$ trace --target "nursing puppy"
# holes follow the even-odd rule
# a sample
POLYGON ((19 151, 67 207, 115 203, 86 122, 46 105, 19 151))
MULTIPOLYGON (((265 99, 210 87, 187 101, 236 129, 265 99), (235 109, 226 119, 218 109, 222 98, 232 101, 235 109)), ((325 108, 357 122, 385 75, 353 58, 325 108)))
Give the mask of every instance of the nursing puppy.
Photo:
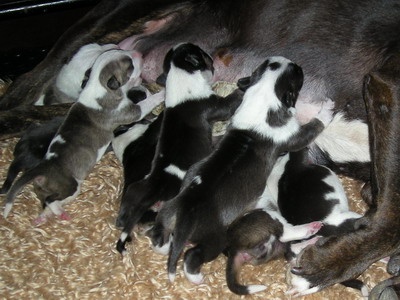
MULTIPOLYGON (((364 75, 372 71, 387 73, 386 85, 394 91, 398 90, 398 64, 387 63, 400 58, 398 29, 400 22, 400 7, 397 0, 383 3, 373 0, 359 0, 343 2, 338 6, 336 1, 316 0, 305 3, 301 1, 217 0, 165 0, 159 1, 125 0, 104 0, 62 36, 42 63, 13 82, 6 94, 0 101, 0 111, 20 106, 20 109, 7 111, 11 116, 6 123, 0 116, 1 136, 10 136, 21 131, 18 127, 27 124, 14 122, 18 117, 32 115, 32 109, 27 105, 36 100, 41 93, 50 87, 65 62, 70 60, 81 46, 92 42, 125 44, 143 53, 145 60, 144 66, 146 79, 154 80, 160 72, 160 67, 165 54, 171 46, 183 41, 189 41, 197 44, 218 59, 215 75, 216 80, 232 81, 246 75, 267 56, 276 53, 289 57, 301 65, 305 74, 304 86, 299 96, 297 112, 307 119, 317 112, 321 103, 331 98, 335 104, 335 125, 324 131, 322 140, 317 139, 319 151, 310 151, 313 160, 331 163, 334 171, 344 171, 352 176, 368 178, 372 169, 372 177, 382 175, 374 168, 369 168, 370 156, 365 109, 362 96, 364 75)), ((336 274, 350 274, 352 279, 355 264, 359 270, 367 268, 363 262, 354 261, 336 274)), ((330 273, 316 271, 325 285, 344 281, 330 273)), ((400 127, 398 122, 391 126, 384 119, 376 134, 381 134, 380 130, 394 134, 400 127)), ((335 253, 342 253, 336 261, 347 259, 347 243, 339 239, 335 253)), ((323 270, 332 270, 327 260, 316 259, 313 263, 323 270)), ((381 155, 390 147, 388 143, 370 159, 387 159, 381 155)), ((372 249, 374 253, 387 253, 386 245, 382 243, 372 249)), ((400 234, 400 227, 394 224, 386 230, 394 235, 400 234)), ((368 256, 371 249, 361 253, 363 246, 352 250, 361 257, 368 256)), ((373 237, 360 235, 360 243, 368 244, 373 237)), ((397 164, 389 163, 387 167, 391 172, 397 172, 397 164)), ((389 185, 387 192, 394 193, 396 185, 389 185)), ((398 94, 393 94, 393 98, 399 99, 398 94)))
MULTIPOLYGON (((226 275, 228 286, 235 294, 247 294, 263 290, 267 286, 242 286, 237 281, 237 277, 241 264, 248 262, 254 265, 260 264, 285 255, 288 260, 292 260, 294 255, 298 254, 309 242, 293 244, 292 250, 289 243, 309 237, 306 224, 311 222, 322 221, 324 225, 318 232, 318 236, 332 236, 355 230, 354 221, 362 216, 349 210, 347 198, 340 181, 336 174, 324 166, 307 163, 307 148, 296 152, 292 152, 279 157, 269 177, 263 194, 257 206, 259 210, 252 211, 236 220, 228 229, 228 258, 226 275)), ((360 289, 360 285, 355 286, 360 289)))
POLYGON ((65 120, 52 140, 44 159, 35 167, 27 171, 13 184, 6 197, 4 214, 6 218, 11 210, 14 198, 26 184, 33 181, 36 194, 43 204, 45 210, 36 222, 40 223, 45 221, 52 212, 61 218, 69 218, 62 207, 65 203, 75 198, 79 192, 81 184, 96 163, 102 156, 110 143, 113 136, 113 131, 118 125, 130 123, 143 117, 156 105, 151 102, 142 102, 136 105, 125 96, 124 89, 131 85, 130 78, 136 83, 140 68, 140 61, 138 57, 133 58, 130 52, 118 50, 111 50, 101 54, 95 62, 89 79, 85 88, 81 93, 78 100, 71 108, 65 120))
MULTIPOLYGON (((22 171, 26 171, 33 168, 38 165, 45 156, 49 146, 52 140, 56 134, 59 128, 65 119, 63 116, 58 116, 49 121, 39 125, 35 125, 33 124, 25 131, 16 145, 13 152, 14 158, 9 167, 6 178, 0 191, 0 195, 7 193, 18 174, 22 171)), ((148 96, 144 91, 142 95, 140 92, 144 90, 141 86, 130 89, 126 95, 132 102, 136 104, 141 101, 154 96, 148 96)), ((121 131, 120 125, 116 130, 121 131)))
POLYGON ((176 46, 169 51, 165 58, 164 65, 164 72, 160 77, 166 79, 166 88, 165 109, 163 116, 160 135, 150 174, 144 180, 131 184, 126 190, 121 201, 121 206, 116 225, 124 228, 116 248, 121 253, 125 252, 125 243, 130 240, 130 234, 133 228, 145 212, 158 201, 167 201, 176 195, 180 188, 182 180, 188 168, 194 163, 202 159, 212 151, 212 126, 215 121, 228 119, 241 102, 241 92, 237 92, 226 98, 219 97, 212 91, 211 84, 213 69, 211 57, 197 46, 189 43, 185 43, 176 46))
MULTIPOLYGON (((200 283, 203 277, 200 272, 201 265, 216 258, 226 246, 226 229, 237 217, 254 208, 264 189, 267 178, 280 152, 298 150, 309 144, 324 129, 324 123, 316 118, 301 127, 294 115, 294 104, 303 83, 302 68, 283 57, 270 57, 254 71, 252 75, 239 81, 237 85, 245 91, 243 101, 235 113, 226 133, 213 153, 189 169, 179 194, 164 205, 159 214, 153 232, 152 244, 159 247, 168 247, 168 242, 172 233, 172 240, 168 260, 168 270, 170 281, 174 280, 178 260, 187 241, 197 245, 184 253, 184 268, 187 279, 195 283, 200 283)), ((326 122, 330 120, 325 111, 321 111, 319 117, 326 122)))
POLYGON ((100 45, 96 43, 90 43, 90 44, 82 46, 69 62, 62 67, 55 80, 55 82, 47 92, 41 96, 35 103, 35 105, 45 105, 63 103, 68 103, 77 101, 79 95, 87 81, 88 78, 87 73, 93 65, 98 56, 102 53, 111 49, 115 49, 119 46, 112 44, 100 45))

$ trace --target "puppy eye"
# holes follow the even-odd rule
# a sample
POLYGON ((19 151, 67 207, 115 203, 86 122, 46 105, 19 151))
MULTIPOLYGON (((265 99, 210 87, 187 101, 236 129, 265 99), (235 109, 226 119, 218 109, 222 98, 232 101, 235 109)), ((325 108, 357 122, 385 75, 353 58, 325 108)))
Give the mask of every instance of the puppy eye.
POLYGON ((121 85, 120 83, 115 76, 113 76, 108 80, 107 85, 107 87, 111 89, 112 90, 117 90, 121 85))
POLYGON ((275 70, 279 68, 281 65, 281 64, 277 62, 274 62, 270 64, 269 67, 271 70, 275 70))

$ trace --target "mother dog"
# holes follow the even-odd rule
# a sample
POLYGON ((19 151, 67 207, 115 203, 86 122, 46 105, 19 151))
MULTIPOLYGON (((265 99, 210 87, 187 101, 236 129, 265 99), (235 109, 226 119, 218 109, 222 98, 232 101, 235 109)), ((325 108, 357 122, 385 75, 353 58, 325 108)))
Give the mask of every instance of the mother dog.
MULTIPOLYGON (((373 91, 373 100, 379 97, 379 91, 383 90, 388 101, 385 105, 387 110, 398 106, 400 83, 400 6, 399 1, 360 0, 341 2, 326 0, 293 1, 251 0, 104 0, 62 36, 48 55, 36 68, 17 79, 10 87, 7 93, 0 101, 0 109, 5 110, 16 108, 28 115, 30 110, 19 107, 23 104, 27 104, 51 87, 61 67, 84 45, 93 42, 104 43, 118 43, 124 49, 133 48, 143 53, 145 61, 143 73, 146 80, 154 80, 161 71, 163 57, 171 46, 183 41, 195 43, 209 53, 214 53, 215 69, 215 79, 231 81, 250 74, 267 56, 281 55, 298 62, 305 72, 305 82, 296 106, 304 121, 308 120, 318 111, 321 104, 329 99, 335 102, 335 117, 332 123, 317 141, 310 154, 314 160, 328 164, 335 169, 368 180, 370 172, 368 165, 370 161, 366 112, 362 96, 364 75, 371 73, 385 76, 368 83, 369 90, 373 91)), ((360 233, 351 245, 358 251, 344 251, 349 246, 346 237, 339 237, 328 244, 335 248, 336 255, 322 255, 325 250, 319 246, 313 246, 312 250, 320 255, 307 255, 310 249, 306 249, 294 271, 300 276, 306 276, 311 288, 315 286, 323 287, 355 277, 380 258, 397 252, 400 227, 394 223, 380 228, 377 221, 370 221, 386 214, 400 200, 398 184, 375 184, 377 179, 392 178, 386 174, 398 173, 398 148, 381 140, 388 136, 395 144, 398 138, 395 134, 400 128, 399 121, 385 127, 385 118, 371 117, 370 124, 378 129, 369 131, 380 151, 371 151, 372 162, 386 162, 385 166, 372 164, 372 185, 371 218, 359 229, 360 233), (380 235, 380 243, 371 248, 360 246, 380 235), (325 269, 329 269, 330 273, 318 273, 325 269), (343 265, 331 262, 344 261, 343 265)), ((15 124, 3 121, 0 114, 1 135, 15 129, 15 124)))

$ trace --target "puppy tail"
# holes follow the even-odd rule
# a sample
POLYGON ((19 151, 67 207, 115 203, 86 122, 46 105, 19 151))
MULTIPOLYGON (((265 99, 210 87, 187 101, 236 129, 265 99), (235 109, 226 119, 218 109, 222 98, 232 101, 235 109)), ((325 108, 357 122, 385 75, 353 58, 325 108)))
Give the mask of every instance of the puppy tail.
POLYGON ((267 286, 261 285, 252 285, 246 286, 241 284, 237 282, 237 275, 241 266, 242 266, 243 262, 241 258, 241 253, 229 253, 228 256, 226 272, 226 279, 228 287, 233 293, 240 295, 246 295, 254 293, 265 290, 267 286))
POLYGON ((14 183, 9 190, 6 196, 5 202, 5 206, 3 214, 4 218, 7 218, 12 209, 14 200, 18 193, 22 190, 24 186, 31 182, 39 175, 40 175, 39 172, 38 168, 33 168, 24 173, 18 180, 14 182, 14 183))

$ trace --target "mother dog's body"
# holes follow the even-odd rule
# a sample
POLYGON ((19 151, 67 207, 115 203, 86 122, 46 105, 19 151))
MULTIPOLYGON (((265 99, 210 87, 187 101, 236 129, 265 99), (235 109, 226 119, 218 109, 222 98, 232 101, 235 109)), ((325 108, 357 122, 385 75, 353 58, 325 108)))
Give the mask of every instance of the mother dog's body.
MULTIPOLYGON (((214 53, 216 79, 230 81, 249 74, 266 56, 277 55, 285 56, 301 65, 305 74, 305 82, 298 100, 298 113, 305 112, 304 119, 312 117, 321 103, 328 99, 335 101, 335 111, 349 120, 353 120, 345 129, 346 133, 352 131, 357 134, 367 135, 366 124, 355 119, 367 120, 362 96, 364 76, 371 71, 384 69, 390 78, 385 81, 394 92, 390 98, 393 103, 399 101, 400 84, 396 75, 400 58, 400 1, 390 0, 382 2, 373 0, 340 1, 318 0, 297 1, 291 0, 276 1, 260 0, 167 0, 104 0, 84 18, 62 36, 43 62, 32 71, 18 78, 10 87, 7 93, 0 101, 0 109, 7 109, 29 103, 48 88, 63 64, 73 56, 81 46, 92 42, 105 43, 118 43, 125 48, 133 47, 143 53, 145 61, 143 71, 146 79, 155 79, 160 72, 164 55, 171 46, 183 41, 195 43, 209 53, 214 53), (136 34, 136 38, 128 37, 136 34)), ((345 280, 336 274, 354 277, 380 256, 375 253, 389 255, 394 251, 393 246, 386 248, 377 244, 366 263, 361 264, 357 255, 352 255, 350 267, 336 265, 337 273, 323 276, 316 281, 324 281, 324 286, 345 280)), ((360 143, 356 141, 341 149, 342 155, 341 160, 329 153, 328 160, 342 164, 348 162, 347 154, 353 152, 360 143)), ((373 178, 386 178, 386 173, 396 173, 398 165, 389 163, 386 168, 372 167, 373 178)), ((380 199, 377 213, 384 207, 394 205, 392 197, 380 199)), ((368 162, 368 142, 360 147, 363 159, 357 162, 368 162)), ((387 133, 396 132, 400 125, 397 123, 390 127, 378 127, 387 133)), ((372 152, 372 160, 383 159, 381 152, 372 152)), ((0 124, 2 131, 15 130, 8 124, 0 124)), ((397 189, 396 185, 385 185, 389 194, 397 189)), ((332 135, 327 137, 329 141, 337 141, 332 128, 332 135)), ((397 234, 398 227, 390 227, 390 233, 397 234)), ((364 169, 362 176, 368 178, 369 169, 364 169)), ((366 251, 359 250, 360 257, 367 255, 366 251)), ((334 148, 319 144, 320 148, 334 148)), ((321 268, 328 263, 321 261, 321 268)), ((359 239, 360 244, 365 243, 364 239, 359 239)), ((372 119, 371 124, 377 123, 376 119, 372 119)), ((23 111, 29 115, 29 108, 23 111)), ((383 138, 378 134, 377 139, 383 138)))

